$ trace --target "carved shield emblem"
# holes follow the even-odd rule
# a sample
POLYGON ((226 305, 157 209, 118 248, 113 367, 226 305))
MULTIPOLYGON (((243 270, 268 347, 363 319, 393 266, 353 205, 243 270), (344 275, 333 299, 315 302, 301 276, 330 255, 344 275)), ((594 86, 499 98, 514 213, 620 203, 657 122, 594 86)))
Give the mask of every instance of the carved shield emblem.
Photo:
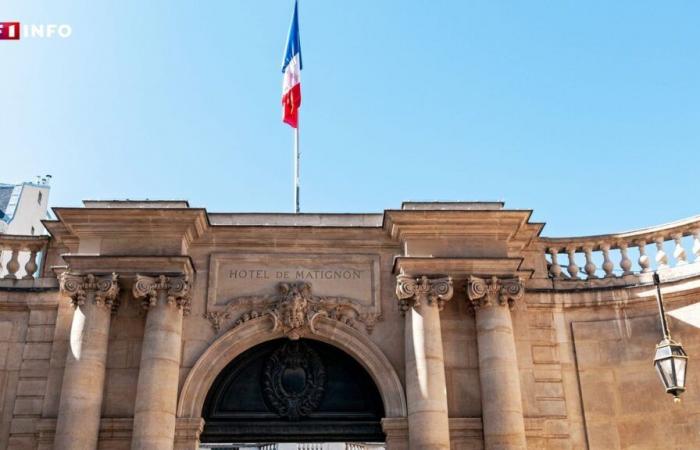
POLYGON ((325 370, 318 354, 301 341, 290 341, 275 351, 265 364, 263 375, 263 392, 267 402, 277 414, 290 420, 295 421, 310 414, 318 408, 323 397, 325 388, 325 370))

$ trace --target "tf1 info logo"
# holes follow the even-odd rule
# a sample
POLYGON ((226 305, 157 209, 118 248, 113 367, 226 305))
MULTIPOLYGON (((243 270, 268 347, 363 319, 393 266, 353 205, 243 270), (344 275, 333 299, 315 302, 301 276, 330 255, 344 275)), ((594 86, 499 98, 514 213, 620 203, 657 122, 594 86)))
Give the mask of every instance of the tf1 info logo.
POLYGON ((0 22, 0 40, 19 40, 20 36, 26 38, 51 38, 55 37, 68 38, 72 33, 72 26, 64 24, 34 24, 21 26, 20 22, 0 22))

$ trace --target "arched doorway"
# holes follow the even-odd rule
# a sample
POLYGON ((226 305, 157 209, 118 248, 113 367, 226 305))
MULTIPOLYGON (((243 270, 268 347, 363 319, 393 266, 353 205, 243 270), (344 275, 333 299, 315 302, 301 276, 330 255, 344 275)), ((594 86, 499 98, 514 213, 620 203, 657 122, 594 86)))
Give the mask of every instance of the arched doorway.
POLYGON ((241 353, 218 374, 207 395, 201 412, 206 424, 200 440, 204 443, 282 442, 384 442, 380 421, 385 415, 382 398, 377 387, 368 373, 354 358, 336 347, 316 340, 302 339, 294 341, 287 339, 275 339, 255 346, 241 353))

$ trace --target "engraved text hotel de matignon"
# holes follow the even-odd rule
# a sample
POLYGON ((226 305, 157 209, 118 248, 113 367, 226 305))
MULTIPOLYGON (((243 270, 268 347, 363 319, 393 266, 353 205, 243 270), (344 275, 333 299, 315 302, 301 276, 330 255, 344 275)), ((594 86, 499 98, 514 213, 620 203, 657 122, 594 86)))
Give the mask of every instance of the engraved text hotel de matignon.
POLYGON ((256 269, 233 269, 229 271, 229 279, 244 280, 340 280, 355 280, 360 279, 363 271, 354 269, 316 270, 296 269, 298 270, 278 270, 256 269))

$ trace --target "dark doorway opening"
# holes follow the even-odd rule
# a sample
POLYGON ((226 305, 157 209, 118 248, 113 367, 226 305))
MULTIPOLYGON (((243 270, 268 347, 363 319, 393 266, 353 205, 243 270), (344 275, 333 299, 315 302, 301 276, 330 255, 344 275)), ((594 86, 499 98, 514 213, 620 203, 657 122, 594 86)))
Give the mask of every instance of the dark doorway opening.
POLYGON ((200 441, 209 443, 262 442, 381 442, 385 440, 380 421, 384 414, 383 404, 378 389, 365 369, 349 355, 333 346, 317 341, 305 339, 295 340, 279 339, 255 346, 237 357, 219 374, 208 394, 203 409, 205 425, 200 441))

